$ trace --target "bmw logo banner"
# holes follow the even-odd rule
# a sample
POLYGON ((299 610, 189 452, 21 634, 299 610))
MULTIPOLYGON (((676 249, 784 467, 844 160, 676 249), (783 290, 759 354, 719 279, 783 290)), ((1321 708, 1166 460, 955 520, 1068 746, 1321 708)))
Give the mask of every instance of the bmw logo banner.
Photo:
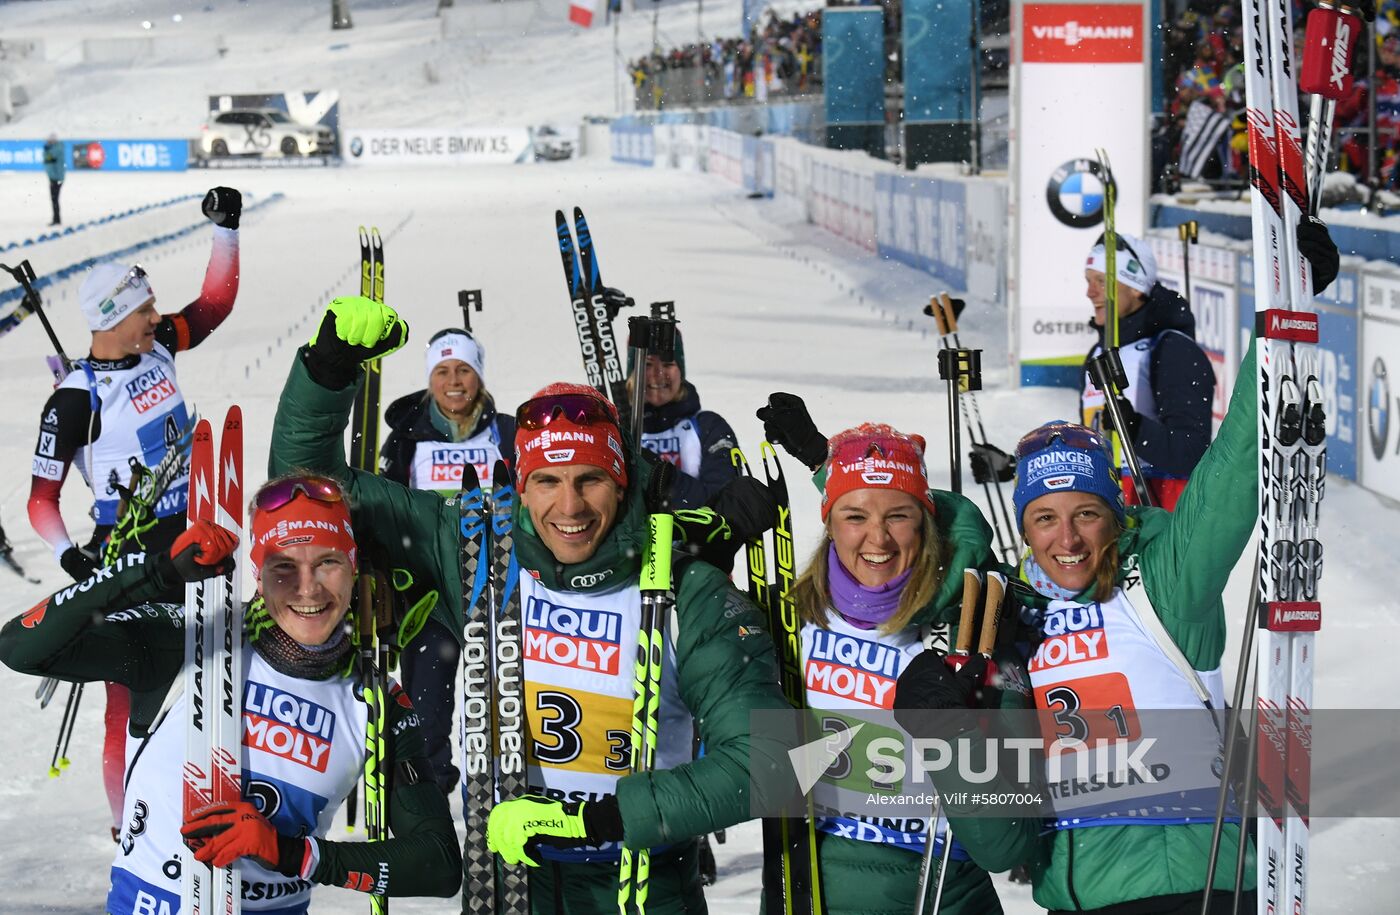
POLYGON ((1084 266, 1090 248, 1103 230, 1106 178, 1094 156, 1097 148, 1108 150, 1116 192, 1115 220, 1119 230, 1140 236, 1147 227, 1146 201, 1151 189, 1148 140, 1151 38, 1147 4, 1138 0, 1092 3, 1024 0, 1013 5, 1015 85, 1020 87, 1011 112, 1013 136, 1019 139, 1011 175, 1011 236, 1008 293, 1022 383, 1077 386, 1083 357, 1096 339, 1085 291, 1084 266))

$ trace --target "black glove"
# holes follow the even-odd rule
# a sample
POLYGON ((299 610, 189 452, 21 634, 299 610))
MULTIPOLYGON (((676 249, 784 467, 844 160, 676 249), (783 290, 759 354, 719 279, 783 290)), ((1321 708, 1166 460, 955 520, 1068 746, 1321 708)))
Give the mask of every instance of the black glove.
POLYGON ((174 541, 168 552, 160 553, 155 560, 156 573, 164 586, 180 582, 194 582, 223 575, 233 570, 238 537, 210 520, 200 520, 195 522, 174 541))
POLYGON ((725 518, 712 508, 705 507, 697 509, 682 509, 672 512, 674 540, 682 548, 702 561, 726 570, 732 567, 734 556, 744 541, 736 536, 725 518))
POLYGON ((981 484, 989 484, 994 481, 1009 482, 1015 478, 1015 461, 1013 457, 990 443, 979 444, 974 442, 969 453, 969 463, 974 482, 981 484))
POLYGON ((707 502, 708 507, 712 508, 728 522, 737 540, 745 541, 753 538, 774 527, 777 521, 778 503, 767 485, 753 477, 740 475, 729 482, 707 502))
POLYGON ((206 193, 201 206, 203 214, 216 225, 233 230, 238 229, 241 212, 241 193, 235 189, 220 186, 211 189, 206 193))
POLYGON ((635 306, 635 300, 620 290, 612 287, 604 287, 600 293, 602 300, 606 307, 608 319, 613 321, 623 308, 629 308, 635 306))
POLYGON ((956 672, 947 665, 944 652, 935 650, 926 650, 917 655, 897 680, 893 707, 896 722, 914 737, 939 738, 954 736, 976 726, 977 716, 969 710, 981 704, 987 661, 982 655, 975 655, 956 672))
MULTIPOLYGON (((1123 423, 1126 428, 1118 431, 1130 440, 1135 441, 1140 431, 1142 419, 1128 399, 1121 394, 1114 397, 1123 419, 1123 423)), ((1105 407, 1101 414, 1101 425, 1106 430, 1114 430, 1114 425, 1110 411, 1105 407)))
POLYGON ((803 401, 799 396, 782 392, 771 393, 767 404, 756 412, 757 417, 763 422, 765 439, 782 447, 814 472, 827 458, 827 438, 818 431, 803 401))
POLYGON ((93 575, 99 567, 97 557, 82 548, 75 545, 70 547, 62 553, 59 560, 62 569, 76 581, 85 581, 93 575))
POLYGON ((1325 223, 1316 217, 1304 215, 1300 220, 1296 235, 1299 252, 1306 258, 1311 266, 1313 291, 1314 296, 1321 294, 1335 279, 1339 271, 1339 254, 1325 223))
POLYGON ((333 300, 328 306, 316 334, 304 354, 308 372, 318 384, 331 390, 341 390, 355 381, 361 363, 391 354, 406 343, 409 332, 408 325, 388 306, 363 296, 348 296, 333 300))

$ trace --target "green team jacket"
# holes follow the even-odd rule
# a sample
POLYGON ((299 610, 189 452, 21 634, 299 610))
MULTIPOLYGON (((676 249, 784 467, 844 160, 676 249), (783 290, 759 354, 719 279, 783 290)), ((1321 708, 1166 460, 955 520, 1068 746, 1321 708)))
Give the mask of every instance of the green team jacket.
MULTIPOLYGON (((1255 391, 1255 352, 1252 344, 1239 372, 1228 413, 1217 436, 1190 477, 1174 512, 1153 508, 1129 507, 1130 522, 1119 543, 1124 575, 1135 565, 1152 605, 1170 635, 1195 669, 1209 670, 1219 666, 1225 645, 1226 624, 1222 595, 1231 572, 1247 544, 1256 520, 1258 484, 1258 418, 1255 391)), ((1051 910, 1090 910, 1143 898, 1202 891, 1209 860, 1210 824, 1110 826, 1043 832, 1041 819, 995 819, 955 814, 951 817, 955 833, 977 862, 994 873, 1025 862, 1033 880, 1035 903, 1051 910)), ((1240 832, 1235 824, 1225 825, 1214 888, 1231 889, 1240 832)), ((1253 887, 1253 851, 1249 851, 1246 889, 1253 887)))
MULTIPOLYGON (((169 588, 142 553, 132 553, 85 582, 64 588, 0 627, 0 661, 17 672, 72 682, 116 681, 132 691, 131 735, 145 739, 162 703, 184 663, 183 607, 154 601, 169 588)), ((321 859, 309 879, 321 885, 345 885, 351 873, 392 873, 389 896, 450 896, 458 891, 461 869, 456 837, 447 801, 430 778, 411 785, 398 772, 430 772, 413 711, 391 701, 388 708, 387 752, 390 763, 389 821, 393 838, 382 842, 337 842, 318 837, 321 859)), ((165 721, 161 726, 178 728, 179 722, 165 721)), ((179 779, 179 772, 172 769, 170 778, 179 779)))
MULTIPOLYGON (((825 901, 831 915, 906 915, 914 910, 921 859, 920 854, 891 846, 825 834, 821 836, 821 870, 825 901)), ((945 579, 934 597, 911 621, 911 626, 949 626, 954 638, 961 605, 964 569, 1001 570, 992 550, 992 531, 977 506, 960 494, 932 489, 935 524, 947 549, 945 579)), ((995 915, 1003 910, 988 872, 973 861, 952 861, 950 865, 940 909, 942 915, 995 915)), ((1022 708, 1029 701, 1007 691, 1002 703, 1022 708)), ((932 889, 926 899, 926 911, 932 912, 932 889)))
MULTIPOLYGON (((668 627, 668 639, 674 642, 680 697, 697 722, 705 748, 704 757, 673 769, 627 775, 616 783, 627 848, 639 849, 680 842, 750 819, 750 765, 770 773, 764 793, 797 791, 786 751, 792 743, 785 734, 749 734, 752 711, 788 708, 779 688, 773 645, 760 612, 718 569, 701 562, 687 562, 676 583, 675 628, 668 627)), ((460 636, 463 625, 458 504, 435 493, 416 490, 346 466, 343 439, 356 385, 332 392, 310 379, 299 353, 280 399, 272 435, 268 472, 274 475, 298 468, 329 474, 348 486, 356 529, 392 534, 378 538, 391 547, 396 562, 406 559, 443 594, 439 607, 452 615, 443 622, 460 636)), ((639 580, 641 556, 647 541, 647 512, 643 497, 652 466, 628 457, 628 496, 614 526, 591 558, 582 564, 558 565, 536 533, 518 499, 514 516, 516 559, 548 588, 583 593, 602 593, 639 580)), ((616 909, 616 881, 606 908, 616 909)), ((657 899, 653 864, 653 902, 657 899)))

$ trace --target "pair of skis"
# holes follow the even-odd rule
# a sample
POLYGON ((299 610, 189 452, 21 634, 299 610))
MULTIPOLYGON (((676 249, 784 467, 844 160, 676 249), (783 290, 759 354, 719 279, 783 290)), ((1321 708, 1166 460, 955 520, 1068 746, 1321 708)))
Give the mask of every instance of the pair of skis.
POLYGON ((562 210, 555 213, 556 231, 587 383, 601 392, 616 406, 622 419, 621 428, 628 429, 630 406, 627 394, 625 370, 614 332, 609 308, 603 297, 604 285, 601 278, 596 249, 583 212, 576 206, 573 211, 573 233, 562 210))
MULTIPOLYGON (((213 804, 232 805, 241 800, 242 687, 244 666, 243 609, 239 568, 225 575, 187 584, 184 629, 185 762, 183 769, 182 812, 186 821, 198 810, 213 804)), ((237 405, 229 408, 218 443, 217 462, 212 427, 206 419, 195 426, 190 463, 189 521, 212 521, 241 538, 243 526, 243 434, 241 410, 237 405)), ((181 864, 181 912, 185 915, 227 915, 241 911, 240 863, 212 869, 188 856, 181 864)))
MULTIPOLYGON (((349 461, 351 467, 375 474, 378 465, 379 429, 382 371, 381 360, 376 359, 365 363, 365 373, 352 408, 352 432, 349 461)), ((380 303, 384 302, 384 254, 382 240, 377 226, 367 230, 362 225, 359 229, 360 261, 360 295, 380 303)))
MULTIPOLYGON (((764 612, 775 644, 782 692, 794 710, 807 709, 801 654, 801 625, 791 591, 796 577, 795 558, 788 491, 780 462, 771 444, 763 442, 760 451, 767 486, 778 506, 770 553, 763 534, 746 544, 748 595, 764 612)), ((766 911, 786 915, 820 915, 824 910, 817 849, 817 833, 811 799, 807 797, 807 817, 765 818, 762 823, 764 856, 763 889, 766 911)), ((731 452, 731 462, 745 476, 753 475, 743 452, 735 447, 731 452)))
MULTIPOLYGON (((1321 620, 1318 584, 1323 559, 1317 524, 1326 477, 1326 431, 1318 355, 1319 319, 1312 305, 1312 269, 1297 247, 1296 226, 1315 207, 1301 145, 1291 3, 1245 0, 1243 16, 1257 332, 1260 465, 1257 600, 1250 608, 1250 626, 1260 626, 1254 675, 1257 689, 1258 911, 1306 913, 1309 846, 1310 721, 1315 639, 1321 620)), ((1360 19, 1338 13, 1327 3, 1329 31, 1309 29, 1305 60, 1322 60, 1323 74, 1349 73, 1347 36, 1361 31, 1360 19)), ((1327 151, 1309 143, 1311 163, 1319 173, 1327 151)), ((1332 95, 1327 76, 1310 87, 1332 95)), ((1327 128, 1315 120, 1309 132, 1327 128)))
POLYGON ((459 499, 464 628, 462 656, 462 713, 460 737, 463 757, 465 839, 463 853, 463 912, 484 915, 528 915, 530 909, 528 871, 525 865, 499 865, 487 845, 487 820, 495 803, 525 794, 527 787, 522 613, 519 586, 519 568, 513 560, 513 512, 516 494, 509 469, 503 460, 495 463, 490 493, 484 491, 473 464, 465 463, 459 499))
MULTIPOLYGON (((378 469, 379 432, 382 372, 381 361, 377 359, 365 363, 365 371, 352 406, 350 447, 348 461, 350 467, 374 474, 378 469)), ((383 244, 378 228, 360 226, 358 232, 360 255, 360 295, 382 303, 384 292, 383 244)), ((351 789, 346 808, 346 830, 353 833, 359 804, 359 785, 351 789)), ((387 667, 379 663, 386 676, 387 667)), ((379 660, 386 663, 387 656, 379 660)))

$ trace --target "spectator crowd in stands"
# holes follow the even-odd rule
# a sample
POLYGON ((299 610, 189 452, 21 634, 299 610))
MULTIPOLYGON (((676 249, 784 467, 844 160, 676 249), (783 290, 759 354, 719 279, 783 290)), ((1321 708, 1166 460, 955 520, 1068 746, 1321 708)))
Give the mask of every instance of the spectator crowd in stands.
POLYGON ((703 84, 704 90, 699 100, 687 90, 685 101, 729 101, 743 99, 762 101, 774 95, 795 95, 821 91, 821 9, 784 18, 769 10, 763 18, 763 26, 753 28, 749 39, 729 38, 662 51, 659 47, 649 55, 628 64, 636 92, 638 108, 664 108, 671 85, 689 87, 703 84))
MULTIPOLYGON (((1154 169, 1159 176, 1165 173, 1167 163, 1179 164, 1182 176, 1242 185, 1247 179, 1247 149, 1244 75, 1239 4, 1214 0, 1195 1, 1166 29, 1164 47, 1164 83, 1169 89, 1165 121, 1153 137, 1154 169)), ((1351 94, 1336 105, 1334 149, 1335 166, 1369 182, 1366 139, 1370 93, 1375 92, 1378 143, 1377 178, 1379 185, 1394 190, 1400 183, 1397 159, 1400 155, 1400 12, 1400 0, 1382 0, 1375 24, 1376 68, 1374 87, 1369 77, 1365 41, 1359 42, 1354 58, 1355 86, 1351 94)), ((1308 6, 1295 2, 1295 57, 1301 58, 1308 6)), ((1300 97, 1301 113, 1306 120, 1308 96, 1300 97)))

